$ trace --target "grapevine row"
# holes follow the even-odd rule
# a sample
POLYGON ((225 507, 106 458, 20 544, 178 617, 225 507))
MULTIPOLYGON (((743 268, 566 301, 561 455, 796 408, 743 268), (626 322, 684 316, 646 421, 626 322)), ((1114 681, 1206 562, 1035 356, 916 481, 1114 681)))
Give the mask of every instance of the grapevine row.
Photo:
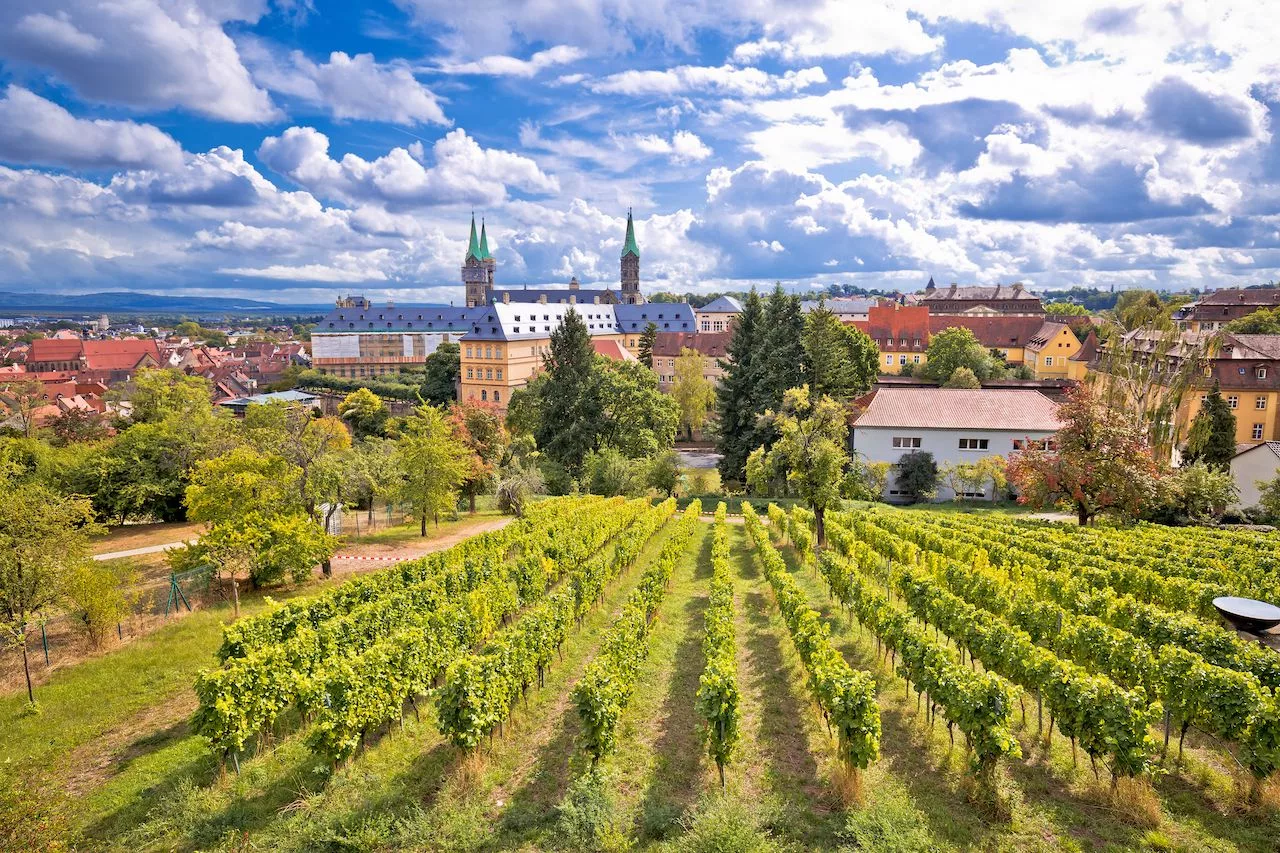
POLYGON ((706 742, 709 755, 716 763, 722 788, 725 782, 724 769, 738 740, 740 717, 740 699, 736 668, 736 643, 734 621, 734 588, 729 559, 729 547, 725 503, 721 502, 716 509, 711 552, 712 576, 705 619, 703 649, 706 665, 700 679, 697 694, 697 711, 706 724, 706 742))
POLYGON ((648 511, 619 537, 614 550, 598 554, 575 569, 559 590, 521 616, 515 624, 499 632, 480 653, 465 654, 449 665, 438 698, 437 722, 442 733, 459 747, 470 751, 502 724, 534 681, 541 688, 545 673, 574 623, 579 623, 603 595, 604 587, 637 560, 641 548, 675 512, 675 499, 670 499, 648 511))
POLYGON ((829 727, 834 727, 838 740, 840 757, 846 768, 856 771, 864 769, 879 756, 881 725, 874 680, 869 673, 853 670, 829 641, 827 627, 821 620, 818 613, 807 605, 804 594, 786 568, 784 560, 771 543, 754 509, 744 501, 742 506, 745 526, 758 554, 791 637, 809 676, 810 689, 829 727))
POLYGON ((584 727, 584 745, 594 764, 614 748, 618 722, 632 695, 641 664, 647 655, 651 621, 663 599, 676 563, 700 523, 701 503, 695 499, 688 506, 656 560, 646 571, 602 642, 600 651, 571 693, 584 727))
MULTIPOLYGON (((911 613, 955 640, 986 668, 1036 693, 1050 710, 1050 735, 1055 724, 1074 746, 1078 741, 1092 760, 1109 754, 1112 777, 1135 776, 1149 771, 1155 747, 1148 730, 1161 711, 1159 703, 1149 703, 1143 689, 1125 690, 1108 678, 1097 676, 1035 644, 1027 633, 955 596, 907 563, 897 563, 891 580, 911 613)), ((856 563, 860 570, 874 575, 877 569, 864 551, 856 563)))

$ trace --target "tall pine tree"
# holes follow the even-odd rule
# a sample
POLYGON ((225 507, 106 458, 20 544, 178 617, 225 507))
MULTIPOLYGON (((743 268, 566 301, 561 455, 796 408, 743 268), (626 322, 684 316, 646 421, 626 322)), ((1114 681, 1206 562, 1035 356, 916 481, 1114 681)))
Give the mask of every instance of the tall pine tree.
POLYGON ((868 392, 877 374, 879 354, 874 342, 864 333, 853 327, 846 326, 820 300, 819 306, 805 317, 805 327, 802 340, 805 354, 805 380, 815 398, 825 396, 845 400, 868 392))
POLYGON ((639 343, 639 351, 638 360, 647 367, 653 369, 653 347, 656 342, 657 326, 655 322, 650 321, 642 332, 639 343))
POLYGON ((723 455, 719 467, 724 480, 744 481, 747 455, 756 448, 756 421, 763 408, 759 403, 761 361, 759 357, 765 333, 762 301, 753 287, 744 302, 743 309, 734 322, 732 336, 726 350, 727 359, 720 363, 724 373, 717 390, 717 451, 723 455))
MULTIPOLYGON (((782 408, 785 391, 804 385, 804 366, 806 358, 803 343, 805 322, 799 297, 793 294, 787 294, 778 282, 767 300, 764 310, 765 333, 762 338, 758 357, 761 361, 759 405, 756 414, 761 416, 767 411, 779 412, 782 408)), ((766 423, 755 434, 755 446, 771 446, 780 434, 774 425, 766 423)))
POLYGON ((550 352, 543 358, 548 380, 540 385, 541 417, 536 426, 534 436, 540 449, 576 477, 581 474, 584 459, 588 452, 596 448, 607 425, 599 378, 594 368, 595 355, 587 325, 575 310, 569 309, 550 339, 550 352))
POLYGON ((1228 404, 1221 395, 1219 385, 1216 381, 1192 423, 1183 455, 1184 462, 1188 464, 1200 461, 1218 470, 1229 469, 1231 459, 1235 454, 1236 419, 1228 404))

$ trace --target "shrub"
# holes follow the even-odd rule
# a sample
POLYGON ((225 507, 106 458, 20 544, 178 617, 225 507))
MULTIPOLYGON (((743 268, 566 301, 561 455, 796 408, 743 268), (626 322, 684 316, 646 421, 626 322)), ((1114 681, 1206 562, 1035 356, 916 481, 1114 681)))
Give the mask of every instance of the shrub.
POLYGON ((615 805, 611 794, 612 782, 599 768, 591 768, 571 784, 564 800, 557 808, 558 819, 557 826, 563 845, 572 850, 605 850, 625 845, 616 824, 615 805))
POLYGON ((93 648, 100 648, 114 627, 130 615, 140 595, 139 591, 130 588, 139 582, 140 573, 130 561, 88 561, 72 568, 63 579, 63 592, 71 606, 70 611, 76 618, 76 626, 86 637, 93 648))
POLYGON ((915 451, 904 455, 894 467, 895 483, 898 489, 906 494, 913 503, 924 501, 932 498, 936 493, 939 480, 939 471, 933 456, 928 452, 915 451))
POLYGON ((843 837, 857 849, 880 851, 884 853, 917 853, 934 849, 938 846, 928 829, 925 816, 913 806, 905 794, 893 794, 860 810, 851 812, 847 820, 843 837))
POLYGON ((758 804, 750 803, 735 795, 717 794, 704 801, 693 815, 682 822, 687 831, 677 844, 677 849, 686 853, 764 853, 782 848, 762 830, 758 804))

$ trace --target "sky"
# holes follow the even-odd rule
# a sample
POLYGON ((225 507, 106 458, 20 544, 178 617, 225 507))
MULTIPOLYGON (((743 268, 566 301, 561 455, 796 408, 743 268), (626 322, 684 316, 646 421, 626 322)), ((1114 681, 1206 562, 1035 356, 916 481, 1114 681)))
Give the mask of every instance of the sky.
POLYGON ((395 0, 367 3, 302 0, 5 0, 0 5, 0 290, 41 293, 128 290, 322 304, 347 291, 400 302, 462 302, 459 274, 472 213, 485 219, 501 285, 616 284, 627 209, 635 214, 644 289, 706 292, 782 282, 796 290, 845 283, 912 290, 925 284, 1023 282, 1033 287, 1224 287, 1280 279, 1280 64, 1272 0, 1111 3, 1014 0, 735 0, 395 0))

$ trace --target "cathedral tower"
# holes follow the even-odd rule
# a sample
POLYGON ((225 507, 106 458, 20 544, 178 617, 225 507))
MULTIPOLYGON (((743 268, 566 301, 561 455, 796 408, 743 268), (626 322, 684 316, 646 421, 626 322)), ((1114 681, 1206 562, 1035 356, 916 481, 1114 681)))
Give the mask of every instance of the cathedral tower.
POLYGON ((625 240, 621 255, 620 268, 621 301, 625 304, 643 304, 645 300, 640 291, 640 258, 635 236, 634 225, 630 208, 628 212, 625 240))
POLYGON ((494 280, 495 263, 487 250, 487 235, 478 240, 473 215, 471 222, 469 244, 460 275, 465 288, 466 307, 482 306, 487 304, 494 280))

